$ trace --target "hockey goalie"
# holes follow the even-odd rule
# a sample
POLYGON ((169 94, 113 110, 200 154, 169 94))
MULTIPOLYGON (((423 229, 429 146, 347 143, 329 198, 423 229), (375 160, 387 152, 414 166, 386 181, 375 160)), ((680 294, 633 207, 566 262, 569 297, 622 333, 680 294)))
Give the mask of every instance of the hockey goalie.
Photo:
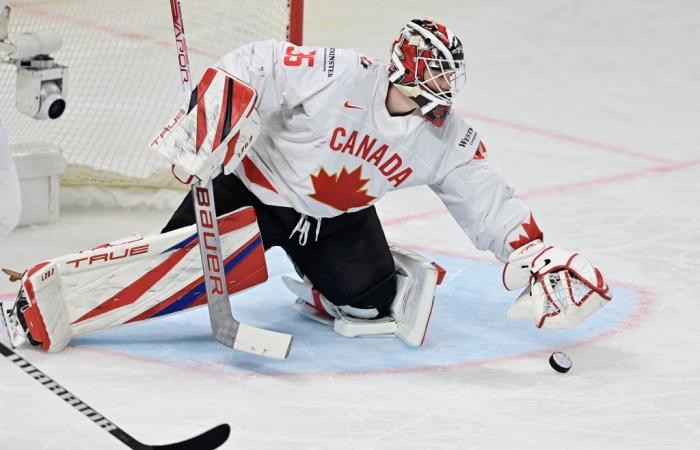
MULTIPOLYGON (((410 20, 393 43, 388 65, 346 49, 301 47, 273 40, 251 43, 224 55, 200 80, 193 100, 197 107, 184 108, 151 144, 168 158, 181 181, 213 179, 215 201, 227 267, 226 282, 232 293, 266 280, 263 250, 282 246, 300 277, 284 279, 296 299, 292 306, 301 314, 327 325, 343 336, 395 335, 410 347, 420 347, 425 340, 436 291, 445 273, 438 265, 414 252, 389 245, 373 204, 390 191, 427 184, 433 190, 477 248, 487 250, 504 263, 503 282, 506 288, 522 292, 506 314, 511 319, 531 319, 536 327, 565 328, 577 325, 613 298, 601 273, 582 255, 547 244, 532 212, 489 166, 486 145, 476 129, 451 112, 451 106, 466 77, 462 43, 449 29, 434 20, 410 20)), ((51 260, 33 267, 21 276, 22 288, 14 309, 2 308, 16 344, 26 339, 48 351, 61 350, 75 335, 179 311, 206 301, 202 294, 201 265, 190 251, 196 237, 193 198, 187 195, 158 236, 123 240, 100 248, 51 260)))

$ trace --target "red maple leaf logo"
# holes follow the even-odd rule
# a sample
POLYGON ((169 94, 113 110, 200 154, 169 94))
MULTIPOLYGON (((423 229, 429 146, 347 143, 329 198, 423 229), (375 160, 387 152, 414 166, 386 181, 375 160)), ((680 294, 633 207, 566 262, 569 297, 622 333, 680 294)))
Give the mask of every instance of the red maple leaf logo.
POLYGON ((371 203, 376 197, 368 195, 365 186, 370 179, 362 179, 361 165, 349 173, 344 166, 339 173, 329 175, 324 168, 321 168, 317 175, 311 175, 312 182, 315 192, 309 196, 320 202, 342 211, 347 211, 351 208, 365 206, 371 203))
POLYGON ((530 216, 529 221, 521 224, 521 225, 525 232, 525 236, 519 234, 518 239, 509 243, 510 246, 515 250, 523 246, 528 243, 538 239, 543 239, 543 234, 536 223, 531 212, 530 216))

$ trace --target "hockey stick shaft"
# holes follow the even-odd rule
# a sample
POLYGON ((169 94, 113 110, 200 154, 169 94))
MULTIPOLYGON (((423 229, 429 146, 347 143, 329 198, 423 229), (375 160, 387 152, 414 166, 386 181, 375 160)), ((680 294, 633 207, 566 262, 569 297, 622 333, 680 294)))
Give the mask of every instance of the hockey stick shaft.
MULTIPOLYGON (((200 253, 204 275, 204 282, 207 293, 208 308, 212 330, 217 341, 237 350, 278 359, 285 359, 288 355, 292 341, 292 336, 241 324, 233 316, 229 302, 224 260, 222 256, 212 181, 204 182, 200 180, 192 185, 192 193, 198 232, 200 253)), ((180 0, 170 0, 177 53, 183 92, 190 109, 195 107, 189 60, 182 16, 180 0)))
POLYGON ((192 90, 192 86, 189 61, 184 29, 184 24, 182 18, 182 14, 180 2, 179 0, 170 0, 171 12, 172 14, 179 68, 181 79, 181 84, 186 101, 189 101, 192 90))
MULTIPOLYGON (((211 181, 205 183, 200 180, 192 185, 192 193, 200 245, 199 245, 204 275, 204 282, 207 293, 210 318, 213 332, 217 340, 228 346, 233 347, 239 324, 234 318, 230 309, 224 264, 220 243, 213 192, 213 187, 211 181)), ((178 62, 183 92, 186 101, 190 101, 193 87, 181 8, 180 0, 170 0, 178 62)))
POLYGON ((4 344, 0 342, 0 353, 16 366, 81 413, 97 425, 114 436, 131 449, 142 450, 180 450, 197 448, 198 449, 215 449, 222 445, 227 439, 230 433, 230 425, 222 424, 195 437, 178 443, 161 445, 148 445, 140 442, 112 422, 55 381, 4 344))

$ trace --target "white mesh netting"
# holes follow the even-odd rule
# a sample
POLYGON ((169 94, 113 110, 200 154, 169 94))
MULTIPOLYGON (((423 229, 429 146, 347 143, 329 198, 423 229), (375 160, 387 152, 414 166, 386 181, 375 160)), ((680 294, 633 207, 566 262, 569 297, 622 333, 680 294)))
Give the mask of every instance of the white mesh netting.
POLYGON ((565 270, 544 275, 542 280, 545 290, 548 295, 548 299, 545 308, 545 314, 553 314, 567 310, 572 307, 579 306, 591 296, 595 291, 577 277, 566 270, 565 270))
MULTIPOLYGON (((154 152, 147 150, 149 139, 161 128, 183 101, 176 56, 169 2, 165 0, 11 0, 10 37, 18 33, 46 29, 57 31, 63 38, 63 47, 53 55, 58 63, 69 67, 66 92, 67 108, 62 117, 54 121, 36 121, 19 113, 15 107, 15 68, 10 65, 0 65, 0 117, 13 146, 26 146, 36 142, 48 142, 59 146, 70 164, 60 183, 65 186, 83 185, 173 187, 179 185, 172 179, 166 162, 154 152)), ((198 80, 207 65, 239 45, 256 40, 271 38, 285 39, 289 20, 288 0, 182 0, 182 9, 193 79, 198 80)))

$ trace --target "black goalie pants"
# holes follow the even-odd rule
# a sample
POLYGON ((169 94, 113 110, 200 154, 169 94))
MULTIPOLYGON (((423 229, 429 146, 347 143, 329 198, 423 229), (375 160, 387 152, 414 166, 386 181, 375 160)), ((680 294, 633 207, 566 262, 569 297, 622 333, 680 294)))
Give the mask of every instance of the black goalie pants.
MULTIPOLYGON (((290 237, 302 216, 291 208, 279 207, 263 204, 235 175, 219 175, 213 182, 217 214, 221 215, 245 206, 251 206, 255 209, 265 250, 278 245, 284 249, 298 270, 308 277, 315 288, 336 305, 348 305, 359 308, 377 308, 381 315, 386 315, 396 293, 396 277, 393 259, 374 206, 369 207, 357 212, 343 214, 333 218, 322 219, 319 234, 316 240, 316 219, 309 217, 310 227, 305 245, 300 244, 298 232, 290 237)), ((161 232, 166 232, 196 223, 192 197, 188 194, 161 232)))

